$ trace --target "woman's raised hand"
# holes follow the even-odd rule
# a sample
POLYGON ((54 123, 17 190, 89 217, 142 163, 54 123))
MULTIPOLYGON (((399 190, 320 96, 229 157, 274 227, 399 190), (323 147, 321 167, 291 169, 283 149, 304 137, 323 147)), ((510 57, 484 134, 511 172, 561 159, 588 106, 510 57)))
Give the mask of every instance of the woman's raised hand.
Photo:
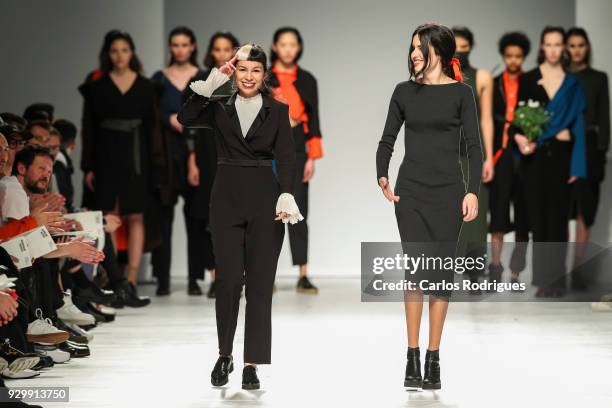
POLYGON ((389 201, 395 201, 395 202, 399 201, 400 197, 396 195, 394 195, 389 182, 387 178, 382 176, 379 180, 379 185, 381 188, 384 195, 388 200, 389 201))
POLYGON ((232 59, 228 61, 222 66, 219 69, 220 72, 228 76, 228 77, 232 75, 236 69, 235 64, 237 60, 237 53, 232 59))

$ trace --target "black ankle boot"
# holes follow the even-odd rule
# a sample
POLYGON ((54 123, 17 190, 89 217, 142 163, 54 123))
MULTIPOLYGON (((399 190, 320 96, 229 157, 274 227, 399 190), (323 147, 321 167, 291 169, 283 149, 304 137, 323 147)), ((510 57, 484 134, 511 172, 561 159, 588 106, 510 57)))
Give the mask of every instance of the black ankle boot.
POLYGON ((222 386, 228 383, 228 379, 229 373, 233 372, 233 360, 232 356, 219 356, 211 374, 211 382, 213 386, 222 386))
POLYGON ((407 356, 407 362, 405 374, 404 387, 415 388, 421 388, 423 384, 423 381, 421 373, 420 352, 419 347, 413 348, 408 347, 407 356))
POLYGON ((246 390, 255 390, 260 388, 260 383, 256 371, 256 367, 252 365, 246 365, 243 370, 242 383, 242 388, 246 390))
POLYGON ((429 389, 429 390, 441 388, 440 373, 439 354, 439 350, 431 351, 427 350, 426 354, 424 370, 425 372, 423 382, 423 390, 429 389))

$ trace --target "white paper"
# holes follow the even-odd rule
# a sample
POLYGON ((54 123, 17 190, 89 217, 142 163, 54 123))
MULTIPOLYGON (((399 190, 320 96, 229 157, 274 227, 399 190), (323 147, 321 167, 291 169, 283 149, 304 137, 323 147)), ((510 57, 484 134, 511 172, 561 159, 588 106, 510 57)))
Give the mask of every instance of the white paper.
POLYGON ((74 220, 80 223, 84 230, 95 234, 95 239, 97 239, 97 249, 102 250, 105 243, 105 234, 103 222, 103 215, 102 211, 86 211, 74 213, 66 214, 65 213, 64 218, 74 220))
POLYGON ((57 249, 56 245, 47 229, 43 226, 40 226, 32 230, 22 234, 18 237, 25 237, 31 257, 35 258, 39 258, 57 249))
POLYGON ((16 265, 19 269, 28 267, 32 265, 32 257, 28 248, 27 241, 25 237, 20 235, 4 242, 0 243, 0 246, 6 250, 8 254, 18 259, 16 265))

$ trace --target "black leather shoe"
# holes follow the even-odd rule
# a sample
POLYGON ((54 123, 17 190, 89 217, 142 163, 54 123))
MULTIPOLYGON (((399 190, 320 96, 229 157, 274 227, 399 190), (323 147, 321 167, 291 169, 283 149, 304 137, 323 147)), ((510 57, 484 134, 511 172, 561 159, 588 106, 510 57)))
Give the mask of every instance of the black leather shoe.
POLYGON ((260 383, 256 371, 256 367, 252 365, 246 365, 243 370, 242 379, 242 388, 246 390, 255 390, 260 388, 260 383))
POLYGON ((228 379, 229 373, 233 372, 233 360, 232 356, 219 356, 211 374, 211 382, 213 386, 222 386, 228 383, 228 379))
POLYGON ((296 289, 298 293, 313 294, 317 294, 318 292, 318 288, 311 283, 309 279, 305 276, 302 277, 297 281, 296 289))
POLYGON ((119 284, 115 292, 118 298, 119 302, 114 302, 111 304, 114 308, 120 301, 125 306, 136 308, 147 306, 151 303, 151 298, 144 296, 139 296, 136 289, 133 284, 129 283, 127 280, 119 284))
POLYGON ((156 290, 156 296, 166 296, 170 295, 170 290, 168 287, 164 286, 159 286, 156 290))
POLYGON ((196 280, 191 280, 193 281, 189 281, 188 288, 188 295, 193 296, 202 296, 203 294, 202 290, 201 289, 196 280))
POLYGON ((90 356, 90 352, 89 347, 67 341, 60 344, 59 347, 60 350, 70 353, 71 358, 80 358, 90 356))
POLYGON ((39 371, 43 369, 49 368, 53 367, 55 363, 51 357, 46 355, 39 354, 39 363, 32 367, 32 370, 39 371))
POLYGON ((422 388, 423 382, 421 371, 420 355, 420 351, 419 347, 413 348, 408 347, 407 356, 407 361, 404 384, 404 387, 413 388, 422 388))
POLYGON ((441 389, 440 373, 439 354, 439 350, 431 351, 427 350, 426 354, 424 370, 425 372, 423 382, 423 389, 428 390, 441 389))
POLYGON ((92 284, 92 285, 85 289, 76 287, 74 289, 74 304, 92 302, 102 304, 110 304, 116 300, 116 294, 112 291, 101 289, 96 286, 92 284))

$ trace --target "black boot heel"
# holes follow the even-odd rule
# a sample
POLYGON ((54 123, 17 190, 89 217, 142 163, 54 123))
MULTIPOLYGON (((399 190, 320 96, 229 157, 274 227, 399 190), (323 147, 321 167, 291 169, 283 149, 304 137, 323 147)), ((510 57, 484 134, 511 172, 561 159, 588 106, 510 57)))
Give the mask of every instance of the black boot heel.
POLYGON ((440 373, 439 354, 438 350, 433 351, 427 350, 426 354, 425 363, 425 373, 423 381, 423 390, 433 390, 441 388, 440 373))
POLYGON ((410 388, 414 389, 421 388, 423 382, 421 373, 420 352, 419 347, 413 348, 408 347, 407 356, 407 361, 404 384, 404 387, 410 388))

